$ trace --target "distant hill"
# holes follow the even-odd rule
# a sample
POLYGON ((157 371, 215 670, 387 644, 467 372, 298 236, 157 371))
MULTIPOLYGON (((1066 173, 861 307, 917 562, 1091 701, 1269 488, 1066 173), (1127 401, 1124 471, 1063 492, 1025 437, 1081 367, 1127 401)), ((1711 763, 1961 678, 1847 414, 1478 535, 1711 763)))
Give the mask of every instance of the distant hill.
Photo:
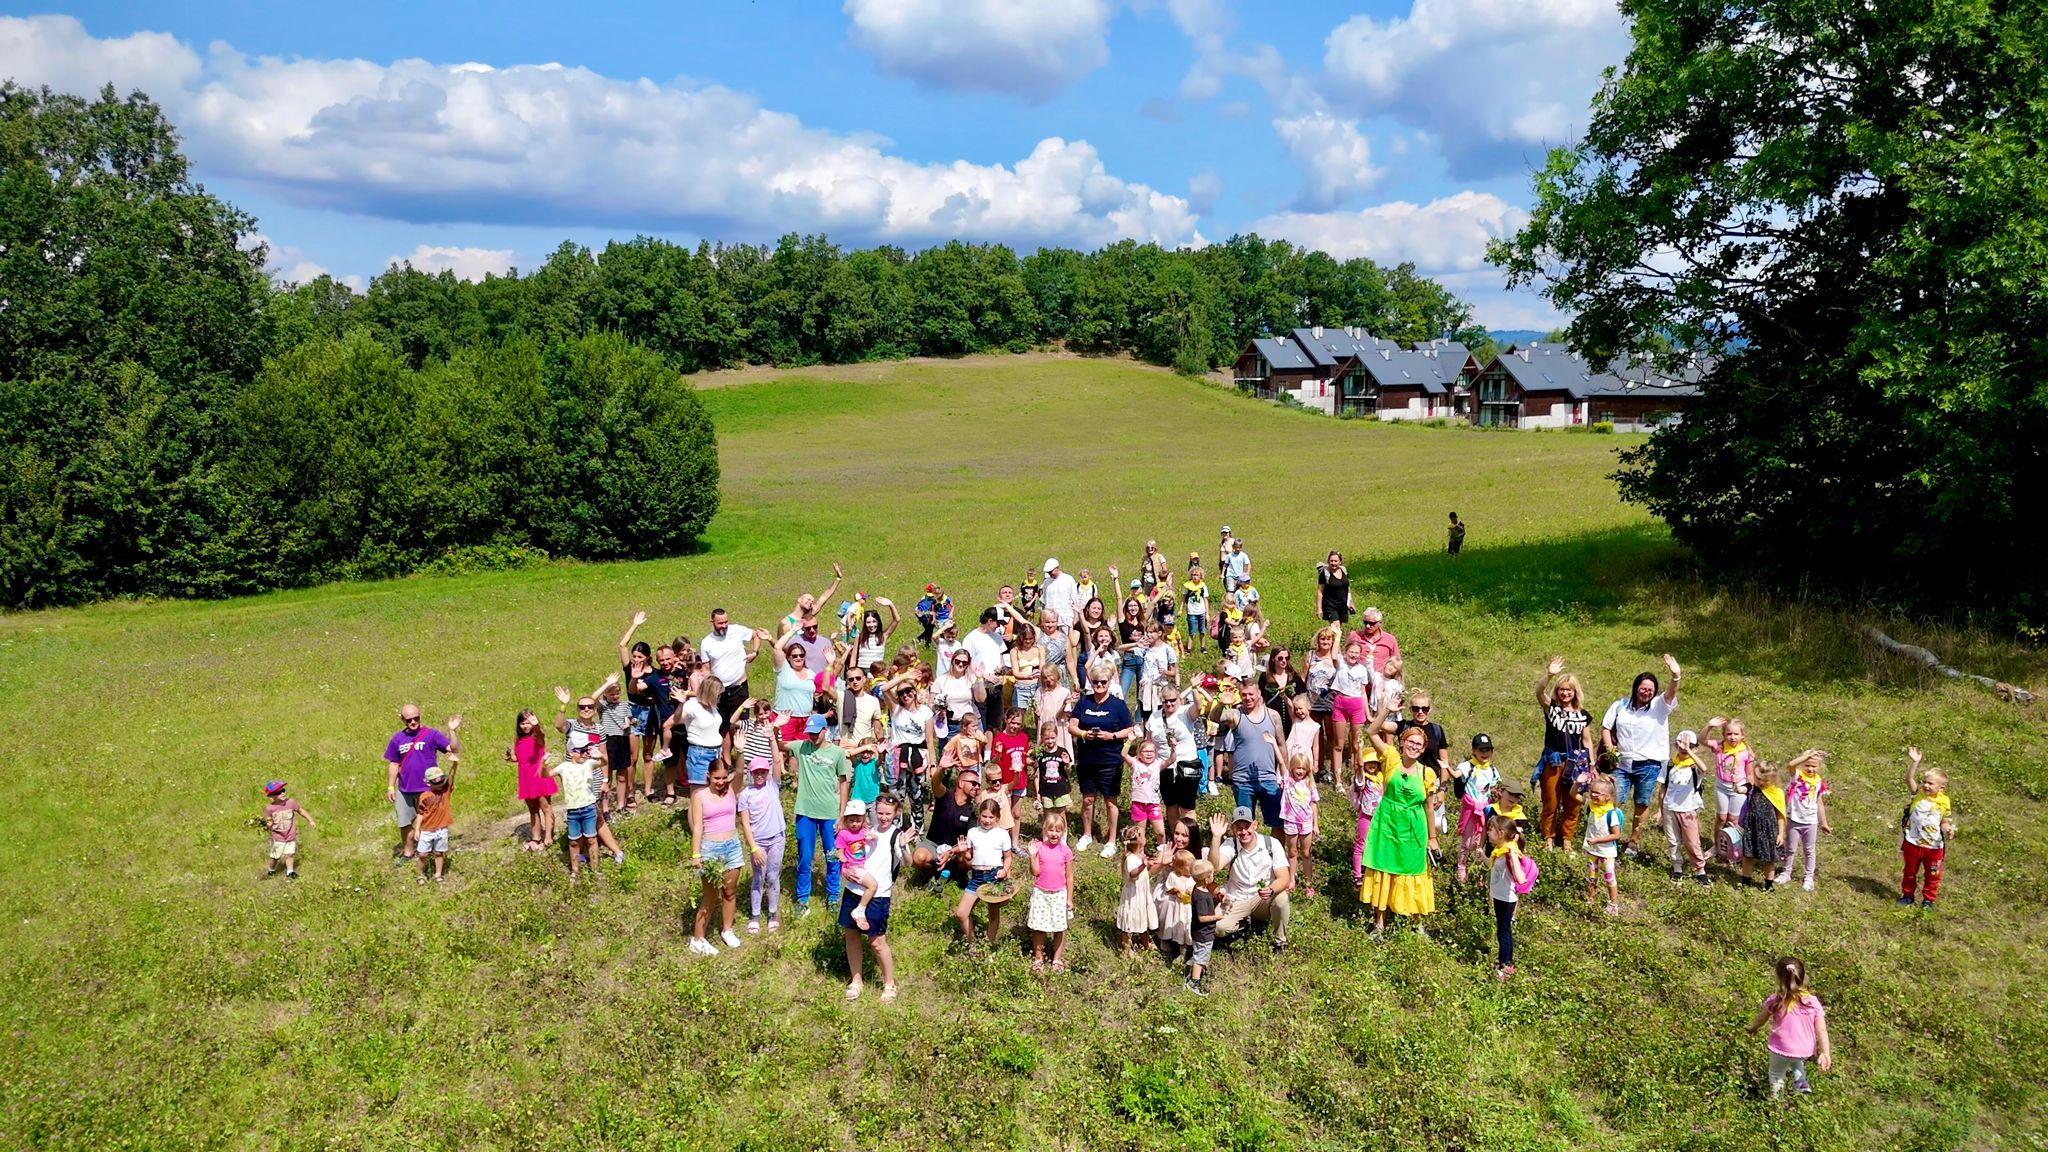
POLYGON ((1512 344, 1523 345, 1541 340, 1547 334, 1547 330, 1489 330, 1489 336, 1503 349, 1512 344))

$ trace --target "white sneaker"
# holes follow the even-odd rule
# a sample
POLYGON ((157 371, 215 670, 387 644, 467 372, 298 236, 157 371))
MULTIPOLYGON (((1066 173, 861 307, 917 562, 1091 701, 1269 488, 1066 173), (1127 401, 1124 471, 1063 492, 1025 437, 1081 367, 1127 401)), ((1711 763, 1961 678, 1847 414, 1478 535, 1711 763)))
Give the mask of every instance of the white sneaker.
POLYGON ((729 949, 737 949, 742 943, 741 939, 731 929, 724 929, 721 934, 721 939, 729 949))
POLYGON ((672 757, 672 753, 670 749, 663 747, 658 750, 656 754, 652 757, 652 762, 658 763, 666 761, 672 757))
POLYGON ((1788 885, 1791 881, 1791 873, 1789 869, 1777 875, 1774 879, 1774 883, 1782 885, 1788 885))
POLYGON ((622 849, 615 851, 614 856, 615 864, 622 865, 625 859, 625 854, 622 849))
POLYGON ((1091 836, 1085 834, 1076 846, 1076 852, 1086 852, 1094 843, 1091 836))
POLYGON ((1112 843, 1110 844, 1105 844, 1099 856, 1104 859, 1110 859, 1116 854, 1117 846, 1112 843))
POLYGON ((699 955, 714 956, 718 954, 718 950, 702 938, 692 938, 689 944, 690 951, 699 955))
POLYGON ((1803 880, 1802 887, 1804 891, 1813 891, 1815 888, 1815 881, 1810 878, 1803 880))

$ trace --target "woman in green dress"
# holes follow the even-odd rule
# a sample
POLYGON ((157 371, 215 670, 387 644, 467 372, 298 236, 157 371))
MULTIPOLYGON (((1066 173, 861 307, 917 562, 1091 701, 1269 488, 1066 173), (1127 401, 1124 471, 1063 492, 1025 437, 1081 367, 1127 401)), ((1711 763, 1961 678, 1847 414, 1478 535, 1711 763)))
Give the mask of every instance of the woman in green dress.
POLYGON ((1418 762, 1427 747, 1427 734, 1419 726, 1402 731, 1397 742, 1388 740, 1384 732, 1385 708, 1383 700, 1371 718, 1367 731, 1382 765, 1398 765, 1388 772, 1384 796, 1374 814, 1364 857, 1365 873, 1360 890, 1360 901, 1376 908, 1374 935, 1384 932, 1388 912, 1417 918, 1435 912, 1433 881, 1429 871, 1429 853, 1437 847, 1432 810, 1440 801, 1435 773, 1418 762))

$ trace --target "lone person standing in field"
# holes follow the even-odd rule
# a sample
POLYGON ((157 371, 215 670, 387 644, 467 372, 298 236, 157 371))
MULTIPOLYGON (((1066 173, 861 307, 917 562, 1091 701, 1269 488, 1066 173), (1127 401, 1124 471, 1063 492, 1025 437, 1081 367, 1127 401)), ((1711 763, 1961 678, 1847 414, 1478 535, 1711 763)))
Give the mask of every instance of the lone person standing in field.
POLYGON ((461 722, 459 715, 450 716, 447 733, 424 726, 419 706, 407 703, 400 708, 401 727, 389 740, 385 753, 388 764, 387 799, 394 804, 394 815, 400 831, 398 863, 408 863, 415 858, 417 811, 421 794, 427 790, 427 772, 437 766, 440 752, 458 753, 460 749, 456 734, 461 722))
POLYGON ((1455 556, 1460 555, 1466 532, 1466 527, 1460 520, 1456 512, 1449 512, 1448 538, 1448 555, 1455 556))

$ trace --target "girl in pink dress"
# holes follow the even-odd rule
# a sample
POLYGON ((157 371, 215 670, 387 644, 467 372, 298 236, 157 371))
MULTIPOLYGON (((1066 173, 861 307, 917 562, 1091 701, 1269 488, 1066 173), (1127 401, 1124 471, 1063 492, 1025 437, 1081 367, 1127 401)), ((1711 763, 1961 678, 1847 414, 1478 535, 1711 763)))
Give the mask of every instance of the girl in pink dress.
POLYGON ((526 851, 544 851, 555 836, 555 815, 549 799, 558 793, 559 786, 555 779, 541 771, 546 745, 544 730, 537 714, 531 708, 519 712, 516 720, 515 743, 506 749, 505 758, 516 765, 518 797, 527 804, 529 815, 529 839, 521 848, 526 851))

